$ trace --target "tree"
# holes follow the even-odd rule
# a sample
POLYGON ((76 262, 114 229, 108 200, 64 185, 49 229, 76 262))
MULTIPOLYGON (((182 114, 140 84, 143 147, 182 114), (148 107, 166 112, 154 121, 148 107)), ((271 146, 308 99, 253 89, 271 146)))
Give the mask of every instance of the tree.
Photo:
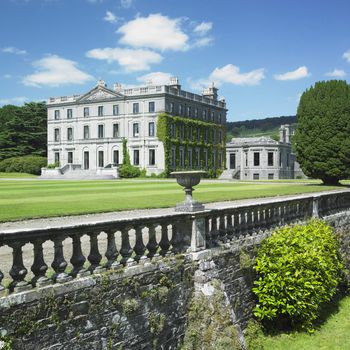
POLYGON ((324 184, 334 185, 339 184, 339 180, 350 177, 350 85, 345 81, 332 80, 330 81, 318 82, 312 87, 304 92, 301 97, 297 112, 297 126, 295 135, 293 139, 297 160, 300 164, 303 171, 309 177, 321 179, 324 184))
POLYGON ((27 155, 46 156, 47 139, 47 120, 45 103, 38 103, 30 102, 21 107, 9 105, 3 106, 0 110, 0 160, 27 155))

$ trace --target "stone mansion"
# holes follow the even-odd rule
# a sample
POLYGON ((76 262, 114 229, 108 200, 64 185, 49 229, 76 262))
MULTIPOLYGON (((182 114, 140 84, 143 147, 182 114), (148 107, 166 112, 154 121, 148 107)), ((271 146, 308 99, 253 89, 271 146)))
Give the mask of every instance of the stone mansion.
POLYGON ((204 90, 202 95, 192 93, 182 90, 177 78, 171 78, 169 84, 156 86, 149 83, 148 86, 125 89, 119 84, 115 84, 113 89, 108 88, 104 81, 100 80, 94 88, 85 94, 52 98, 47 101, 48 121, 48 164, 55 164, 57 169, 43 169, 43 177, 86 172, 92 174, 117 177, 117 166, 123 162, 123 140, 127 140, 127 149, 130 156, 131 164, 146 170, 148 174, 163 172, 168 164, 172 169, 184 168, 189 169, 197 168, 201 166, 223 168, 225 159, 225 143, 226 105, 225 100, 217 98, 217 89, 213 86, 204 90), (157 138, 157 124, 158 116, 163 113, 175 119, 169 130, 169 137, 173 141, 169 150, 165 150, 164 141, 157 138), (179 128, 179 120, 183 120, 185 126, 179 128), (202 151, 210 141, 211 147, 202 151), (224 146, 216 147, 216 143, 224 146), (216 128, 211 132, 211 126, 216 128))

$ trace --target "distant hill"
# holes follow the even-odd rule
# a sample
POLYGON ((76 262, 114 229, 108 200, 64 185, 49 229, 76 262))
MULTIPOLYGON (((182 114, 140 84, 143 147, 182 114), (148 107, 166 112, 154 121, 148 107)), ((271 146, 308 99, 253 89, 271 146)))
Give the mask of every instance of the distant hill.
POLYGON ((227 122, 227 138, 228 142, 232 137, 241 137, 264 136, 269 136, 273 138, 278 140, 279 136, 279 127, 283 124, 289 124, 291 125, 296 124, 296 116, 283 116, 279 117, 274 117, 262 119, 256 119, 243 121, 233 122, 227 122))

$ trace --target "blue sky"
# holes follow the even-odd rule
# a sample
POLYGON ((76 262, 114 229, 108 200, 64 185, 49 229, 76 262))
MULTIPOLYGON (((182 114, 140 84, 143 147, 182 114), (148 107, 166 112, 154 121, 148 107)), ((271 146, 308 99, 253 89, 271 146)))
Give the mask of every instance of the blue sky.
POLYGON ((219 88, 219 95, 225 97, 229 111, 227 120, 232 121, 295 114, 300 94, 316 81, 330 79, 345 79, 350 82, 350 0, 344 0, 175 0, 0 0, 0 105, 9 103, 18 104, 33 100, 44 100, 51 96, 57 96, 84 93, 94 86, 98 78, 104 79, 110 87, 117 81, 128 87, 143 84, 148 80, 158 83, 164 82, 172 75, 178 76, 184 89, 200 92, 202 88, 213 81, 219 88))

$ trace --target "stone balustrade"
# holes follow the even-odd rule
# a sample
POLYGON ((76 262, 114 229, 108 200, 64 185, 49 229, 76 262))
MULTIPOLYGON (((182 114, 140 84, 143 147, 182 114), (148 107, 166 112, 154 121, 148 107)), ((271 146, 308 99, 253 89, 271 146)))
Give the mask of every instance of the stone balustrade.
MULTIPOLYGON (((131 266, 139 264, 149 264, 164 257, 190 252, 196 252, 238 239, 245 236, 269 231, 277 227, 304 221, 312 217, 324 217, 350 208, 350 191, 338 191, 332 193, 302 196, 291 199, 276 198, 256 204, 206 210, 194 213, 177 213, 132 219, 123 219, 93 224, 72 225, 39 229, 26 229, 0 232, 0 246, 12 247, 13 257, 11 270, 5 271, 12 279, 7 293, 18 292, 55 283, 63 283, 70 280, 111 269, 116 270, 125 266, 131 266), (48 278, 49 263, 46 258, 43 244, 48 241, 54 242, 54 256, 51 264, 54 274, 48 278), (24 266, 22 248, 27 242, 33 245, 31 266, 24 266), (72 254, 69 262, 65 258, 63 241, 67 238, 71 238, 72 254), (81 239, 85 234, 89 237, 90 252, 88 256, 83 255, 81 239), (108 240, 105 251, 100 251, 98 236, 104 232, 108 240), (28 278, 28 269, 32 271, 33 278, 28 278)), ((0 296, 6 290, 1 283, 4 277, 0 261, 0 296)))

